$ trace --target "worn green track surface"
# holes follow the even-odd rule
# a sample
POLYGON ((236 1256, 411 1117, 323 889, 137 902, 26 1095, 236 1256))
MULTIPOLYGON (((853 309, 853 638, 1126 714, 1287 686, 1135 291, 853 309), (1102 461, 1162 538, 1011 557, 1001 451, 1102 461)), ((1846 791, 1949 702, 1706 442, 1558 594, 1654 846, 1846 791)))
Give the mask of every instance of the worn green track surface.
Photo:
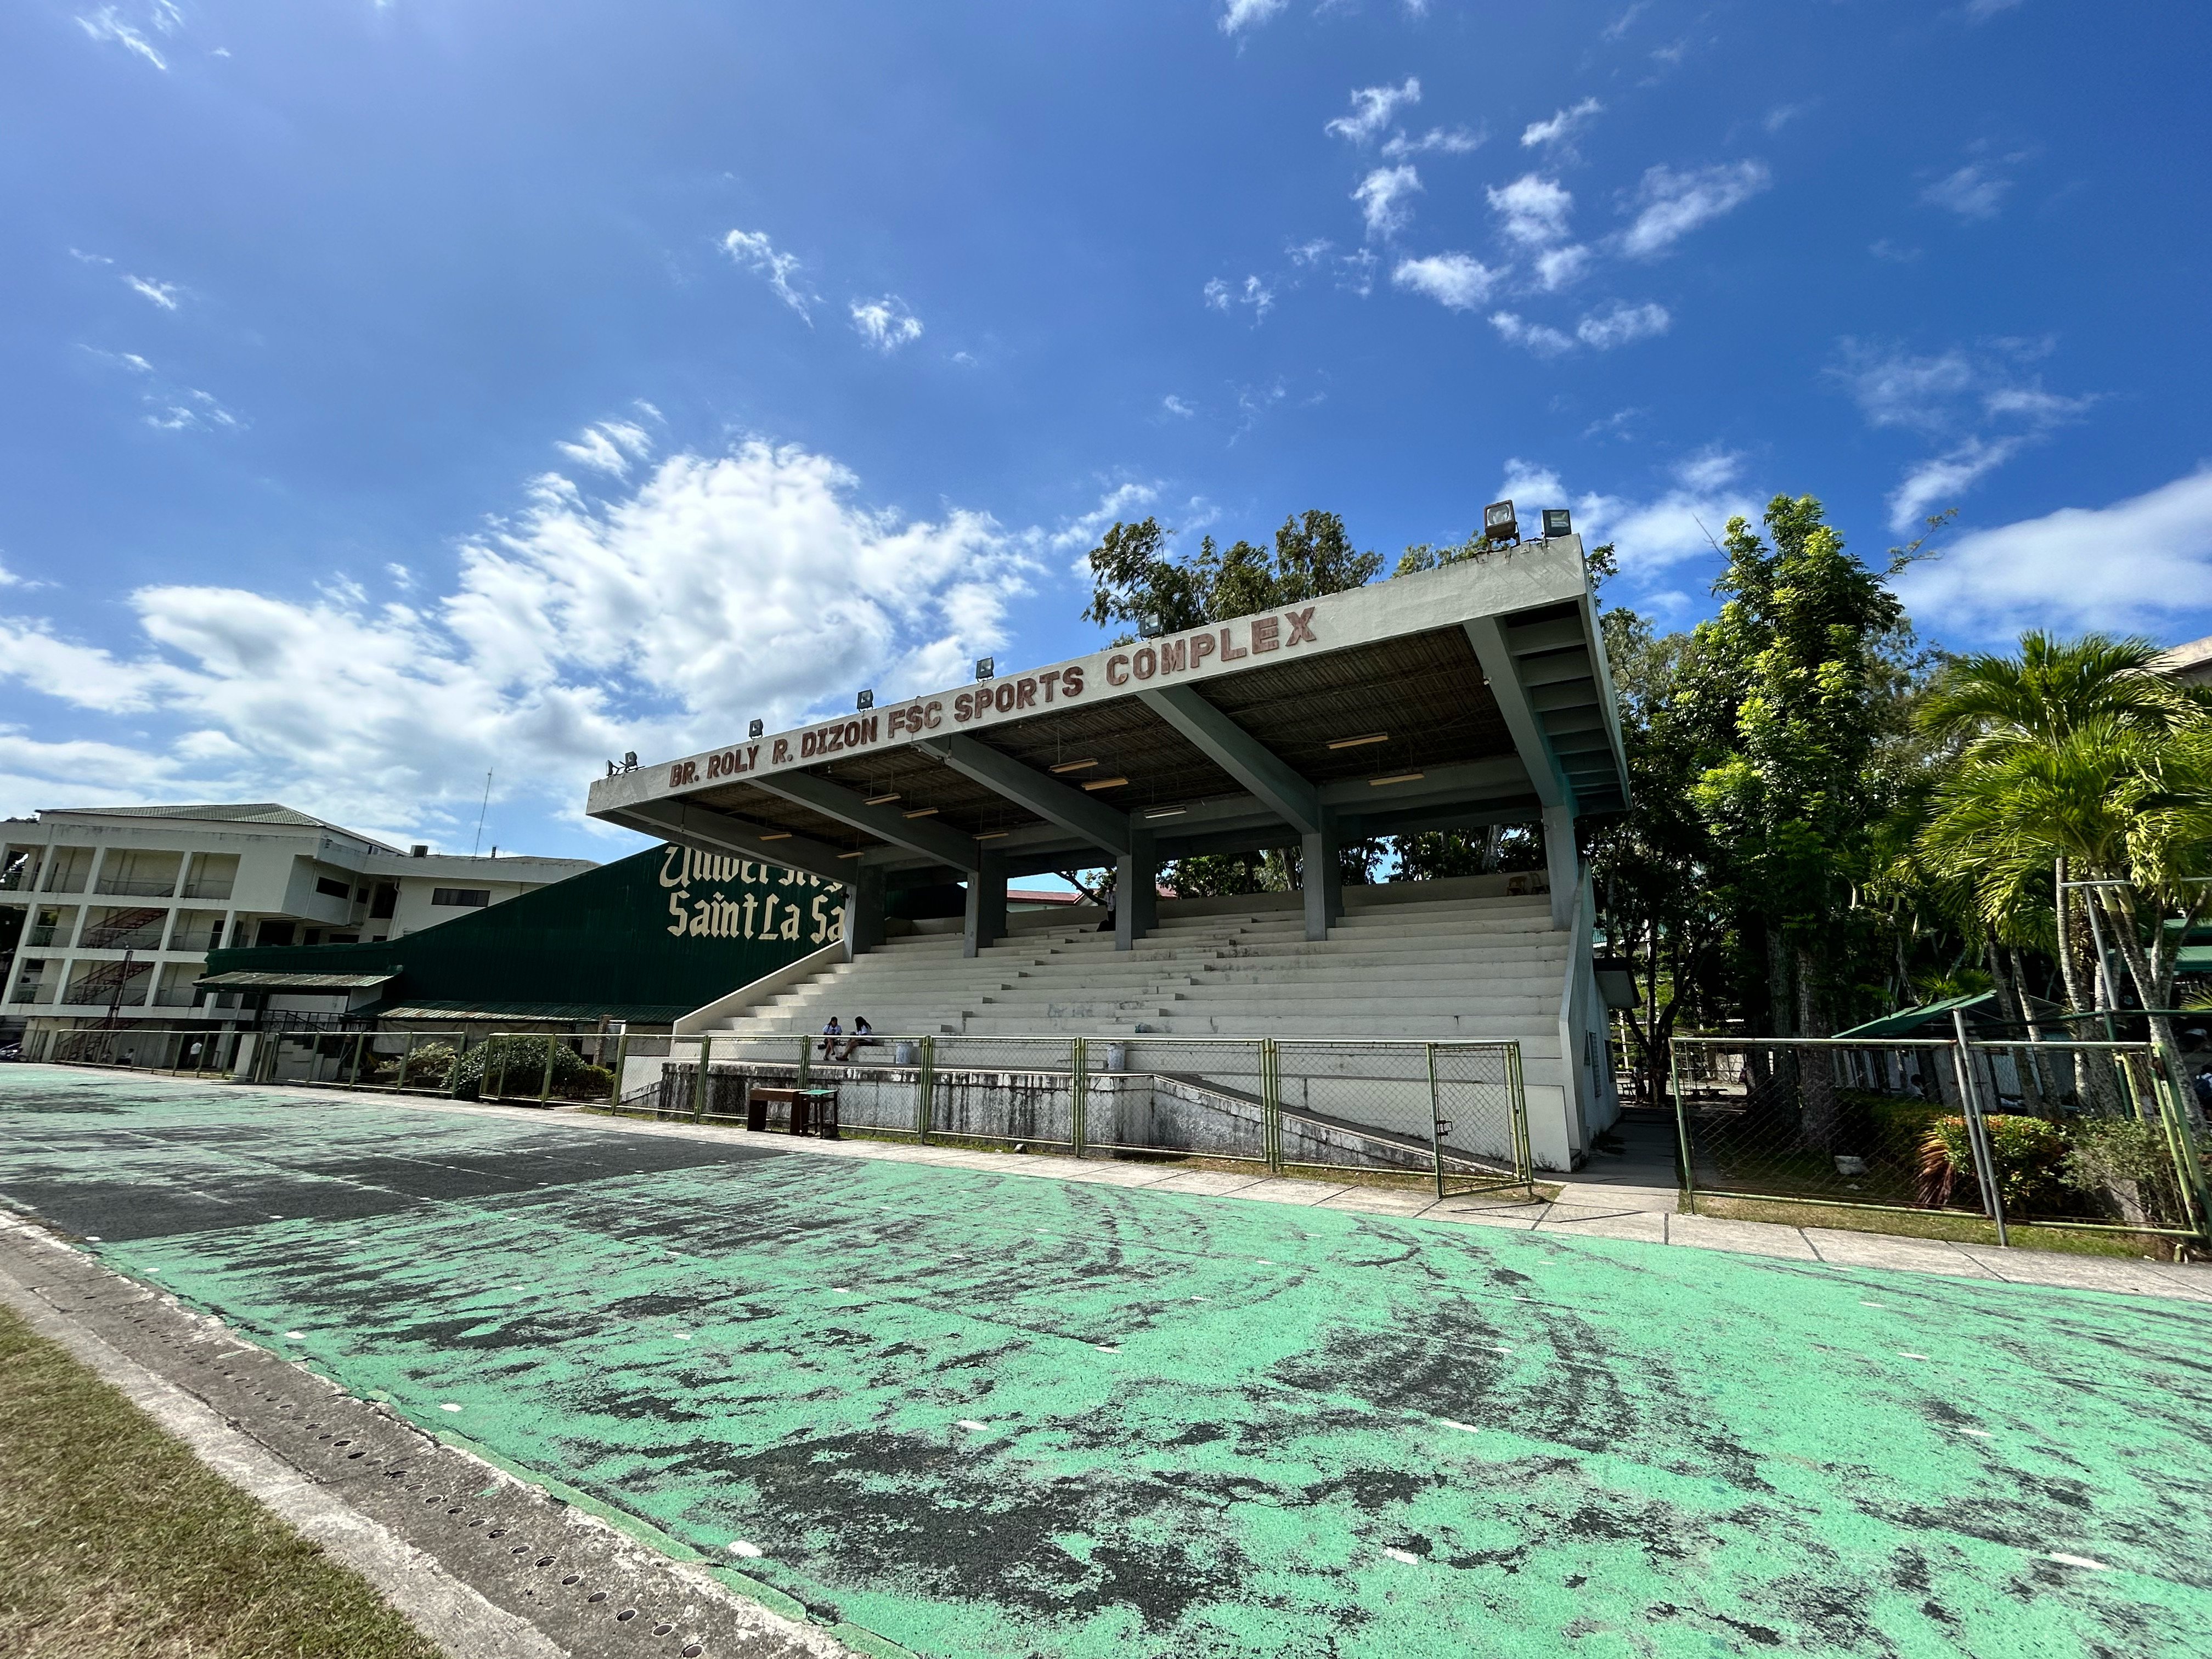
POLYGON ((739 1539, 763 1552, 742 1566, 815 1612, 932 1656, 1306 1656, 1618 1655, 2173 1655, 2212 1653, 2212 1308, 1141 1192, 404 1107, 14 1066, 0 1073, 0 1195, 268 1345, 720 1559, 739 1539))

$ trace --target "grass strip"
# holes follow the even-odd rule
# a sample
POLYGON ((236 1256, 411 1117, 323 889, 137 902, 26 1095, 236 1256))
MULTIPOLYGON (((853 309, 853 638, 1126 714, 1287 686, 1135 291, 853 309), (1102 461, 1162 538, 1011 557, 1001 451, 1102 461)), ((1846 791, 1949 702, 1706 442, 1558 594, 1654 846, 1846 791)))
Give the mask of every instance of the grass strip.
MULTIPOLYGON (((1696 1213, 1709 1217, 1996 1246, 1995 1224, 1983 1217, 1943 1212, 1859 1209, 1808 1201, 1776 1201, 1725 1197, 1700 1192, 1695 1200, 1696 1213)), ((2033 1224, 2011 1223, 2008 1231, 2014 1246, 2069 1254, 2127 1259, 2177 1260, 2176 1240, 2156 1235, 2081 1231, 2033 1224)))
POLYGON ((0 1308, 0 1629, 7 1652, 28 1659, 436 1659, 442 1651, 380 1599, 374 1588, 204 1465, 128 1401, 6 1308, 0 1308))

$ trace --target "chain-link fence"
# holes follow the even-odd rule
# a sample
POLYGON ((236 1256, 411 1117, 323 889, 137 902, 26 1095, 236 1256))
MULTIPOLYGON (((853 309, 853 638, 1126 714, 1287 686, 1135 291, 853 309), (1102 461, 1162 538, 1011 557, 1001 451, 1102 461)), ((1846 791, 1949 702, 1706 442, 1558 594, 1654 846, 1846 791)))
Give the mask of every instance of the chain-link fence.
POLYGON ((2205 1237, 2204 1145, 2181 1090, 2149 1046, 2118 1042, 1887 1039, 1881 1041, 1683 1038, 1674 1040, 1674 1079, 1683 1185, 1692 1211, 1700 1198, 1781 1200, 1795 1204, 1985 1217, 2002 1243, 2011 1226, 2028 1224, 2185 1237, 2205 1237))
POLYGON ((337 1087, 522 1103, 605 1103, 612 1097, 628 1041, 622 1034, 478 1031, 460 1028, 358 1030, 230 1031, 125 1027, 35 1032, 23 1044, 26 1060, 157 1072, 171 1075, 222 1076, 258 1084, 337 1087))
POLYGON ((173 1029, 110 1027, 66 1030, 41 1030, 27 1034, 21 1046, 24 1060, 125 1068, 192 1077, 228 1076, 238 1068, 242 1054, 250 1060, 252 1041, 247 1034, 200 1027, 173 1029))
POLYGON ((1532 1167, 1517 1044, 1166 1037, 894 1036, 675 1037, 665 1059, 633 1053, 614 1110, 771 1129, 800 1125, 793 1109, 804 1103, 805 1131, 1073 1154, 1211 1159, 1323 1176, 1354 1173, 1420 1176, 1444 1194, 1529 1185, 1532 1167))

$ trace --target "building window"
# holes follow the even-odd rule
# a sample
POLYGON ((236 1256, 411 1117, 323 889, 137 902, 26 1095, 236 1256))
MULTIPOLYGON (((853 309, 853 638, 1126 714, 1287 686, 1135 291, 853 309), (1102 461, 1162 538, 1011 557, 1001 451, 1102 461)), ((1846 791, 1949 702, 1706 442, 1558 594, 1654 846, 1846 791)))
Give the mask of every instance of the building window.
POLYGON ((341 899, 350 899, 353 894, 350 883, 329 878, 323 878, 317 880, 316 890, 319 894, 341 899))
POLYGON ((436 888, 433 890, 432 902, 433 907, 453 907, 482 908, 490 904, 489 890, 448 888, 436 888))
POLYGON ((372 920, 391 920, 395 915, 398 892, 395 884, 389 883, 380 883, 376 885, 369 915, 372 920))

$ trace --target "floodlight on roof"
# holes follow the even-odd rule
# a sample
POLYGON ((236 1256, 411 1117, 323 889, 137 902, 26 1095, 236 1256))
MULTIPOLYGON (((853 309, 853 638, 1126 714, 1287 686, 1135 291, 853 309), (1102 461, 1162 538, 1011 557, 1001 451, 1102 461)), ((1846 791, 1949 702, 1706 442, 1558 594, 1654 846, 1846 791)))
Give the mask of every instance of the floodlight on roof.
POLYGON ((1336 750, 1389 741, 1389 734, 1385 732, 1375 732, 1328 741, 1327 745, 1329 750, 1336 750))
POLYGON ((1049 768, 1050 772, 1055 775, 1066 774, 1097 766, 1099 763, 1095 757, 1061 763, 1049 768))
POLYGON ((1542 509, 1543 536, 1547 539, 1566 537, 1572 533, 1571 513, 1567 508, 1542 509))
POLYGON ((864 804, 871 806, 884 805, 896 801, 902 797, 898 792, 891 792, 864 799, 864 804))
POLYGON ((1126 785, 1130 781, 1125 776, 1115 776, 1086 781, 1080 786, 1085 791, 1097 791, 1126 785))
POLYGON ((995 672, 994 657, 981 657, 975 660, 975 678, 978 682, 992 678, 995 672))
POLYGON ((764 722, 760 719, 756 718, 750 721, 748 730, 749 739, 757 739, 763 735, 764 729, 764 722))
POLYGON ((1511 542, 1518 539, 1518 526, 1513 501, 1508 500, 1488 505, 1483 511, 1484 541, 1492 544, 1511 542))
POLYGON ((857 711, 866 712, 872 708, 874 702, 874 694, 872 689, 860 690, 858 694, 856 706, 857 711))

